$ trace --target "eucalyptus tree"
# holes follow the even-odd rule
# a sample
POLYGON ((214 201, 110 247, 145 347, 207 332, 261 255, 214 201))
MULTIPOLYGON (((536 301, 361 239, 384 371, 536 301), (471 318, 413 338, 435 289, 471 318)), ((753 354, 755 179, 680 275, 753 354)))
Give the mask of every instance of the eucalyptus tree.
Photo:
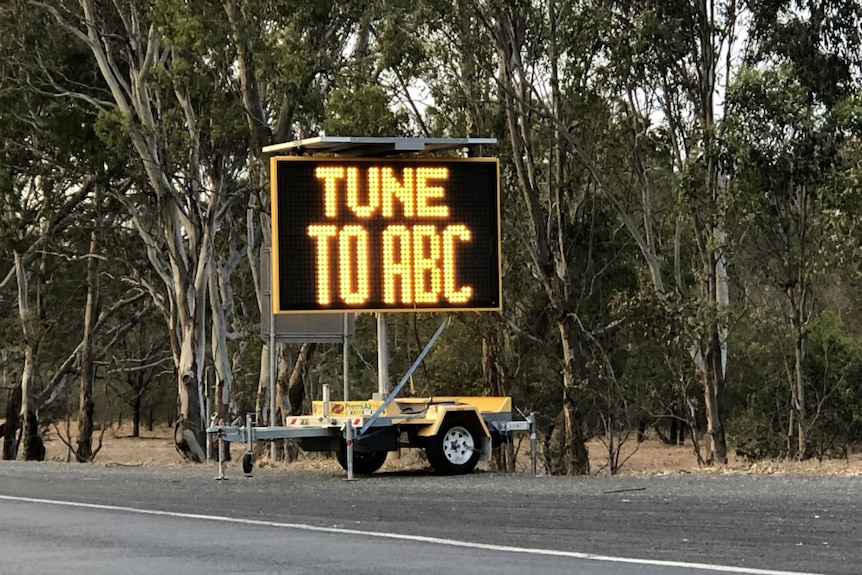
POLYGON ((582 148, 573 148, 571 127, 578 122, 576 114, 590 108, 590 54, 581 50, 593 30, 561 30, 558 26, 563 5, 525 2, 490 2, 479 5, 476 15, 495 51, 493 76, 497 98, 504 118, 511 165, 504 184, 517 191, 521 208, 513 213, 508 229, 520 242, 529 259, 531 270, 545 296, 549 313, 559 333, 561 373, 561 403, 557 439, 559 460, 553 464, 553 471, 576 474, 589 472, 589 459, 585 444, 587 431, 584 412, 588 339, 582 317, 584 301, 589 294, 588 283, 584 283, 591 265, 589 255, 589 212, 586 208, 593 191, 587 172, 573 161, 582 148))
POLYGON ((786 454, 802 460, 810 455, 809 434, 822 414, 810 408, 806 395, 817 377, 808 364, 811 323, 826 309, 825 288, 856 252, 858 239, 845 234, 846 220, 857 218, 858 204, 852 189, 846 189, 840 175, 859 160, 846 152, 848 143, 858 142, 860 125, 852 119, 862 111, 860 64, 862 6, 855 2, 785 2, 754 6, 750 44, 744 67, 728 95, 728 119, 722 132, 727 141, 735 177, 735 203, 739 220, 746 225, 741 229, 740 258, 751 264, 747 294, 763 311, 776 305, 789 330, 793 351, 787 372, 790 395, 786 426, 786 454))
MULTIPOLYGON (((0 165, 3 204, 2 223, 4 277, 0 278, 0 289, 17 286, 17 295, 14 299, 21 325, 20 352, 23 356, 20 383, 14 387, 7 405, 3 458, 14 458, 17 450, 14 432, 23 425, 25 458, 36 458, 39 454, 37 412, 57 395, 75 372, 80 344, 50 378, 47 374, 57 352, 54 348, 69 344, 59 336, 66 336, 80 325, 77 321, 61 321, 66 298, 73 297, 75 290, 61 292, 76 282, 48 282, 52 275, 70 267, 62 262, 87 251, 69 231, 79 224, 78 213, 105 174, 98 162, 99 155, 93 131, 94 115, 78 104, 62 105, 52 96, 52 78, 59 76, 85 76, 93 71, 80 63, 80 54, 44 32, 43 21, 20 1, 3 5, 2 18, 0 101, 3 138, 0 165), (50 67, 49 76, 41 72, 50 67)), ((15 345, 7 345, 5 351, 15 353, 15 345)))
MULTIPOLYGON (((544 287, 560 325, 563 349, 566 435, 572 439, 567 458, 574 463, 584 455, 577 446, 576 373, 583 370, 590 328, 580 332, 571 264, 567 259, 567 216, 586 204, 571 184, 579 181, 583 191, 592 187, 610 204, 621 227, 629 234, 644 263, 644 277, 664 302, 682 298, 691 314, 691 354, 702 385, 710 441, 708 460, 726 461, 726 442, 721 403, 725 372, 727 330, 721 309, 728 303, 722 215, 724 194, 719 169, 719 147, 715 138, 717 99, 729 73, 727 59, 736 31, 736 3, 699 1, 668 4, 659 2, 631 3, 484 2, 476 8, 497 51, 498 97, 505 112, 513 165, 529 223, 524 236, 536 276, 544 287), (695 258, 691 268, 686 256, 695 258)), ((570 463, 569 472, 580 467, 570 463)))
MULTIPOLYGON (((499 136, 501 144, 505 265, 513 270, 506 275, 506 299, 502 316, 521 338, 528 324, 541 331, 532 337, 547 339, 543 325, 556 332, 560 379, 556 386, 556 416, 550 427, 553 431, 551 467, 553 472, 586 473, 589 469, 585 391, 591 377, 586 373, 598 343, 588 334, 596 327, 584 319, 603 305, 593 288, 604 264, 593 240, 604 232, 592 233, 603 219, 592 200, 597 190, 583 161, 586 146, 573 135, 584 136, 590 143, 608 112, 589 83, 592 77, 591 47, 600 36, 588 9, 570 4, 496 1, 477 3, 453 2, 447 16, 432 21, 427 37, 431 47, 425 77, 435 103, 428 113, 428 126, 471 134, 499 136), (514 278, 518 276, 536 283, 534 290, 514 278), (532 295, 541 293, 539 304, 532 295), (585 25, 575 25, 580 16, 585 25)), ((488 325, 483 329, 486 376, 490 385, 501 385, 504 342, 499 336, 502 325, 488 325)), ((513 373, 519 368, 517 358, 510 362, 513 373)))
MULTIPOLYGON (((325 1, 312 3, 300 1, 272 2, 265 0, 225 0, 222 4, 229 30, 241 106, 237 111, 245 126, 240 136, 248 145, 246 240, 248 261, 261 315, 270 312, 264 308, 259 266, 261 248, 270 244, 269 162, 262 150, 262 146, 314 136, 324 130, 362 130, 374 124, 373 135, 391 127, 391 114, 376 82, 377 75, 370 51, 374 3, 325 1), (332 111, 324 112, 329 104, 332 111)), ((257 410, 265 420, 267 414, 266 403, 278 399, 268 397, 271 365, 269 342, 261 347, 257 410)), ((277 365, 277 380, 291 383, 291 408, 301 405, 303 380, 291 375, 300 371, 280 361, 277 365)), ((293 356, 297 362, 305 362, 314 346, 302 346, 296 353, 272 351, 280 357, 293 356)), ((285 405, 281 412, 286 416, 288 411, 285 405)))
MULTIPOLYGON (((529 245, 531 234, 524 218, 526 211, 522 194, 509 192, 519 188, 513 179, 510 139, 506 127, 506 117, 500 102, 496 73, 497 46, 490 38, 481 5, 463 1, 429 0, 419 12, 423 23, 414 30, 421 39, 421 58, 411 61, 420 80, 412 92, 423 98, 422 119, 418 124, 425 133, 458 136, 495 137, 499 140, 495 146, 470 151, 477 155, 495 155, 501 159, 501 187, 503 312, 461 315, 459 319, 481 338, 482 376, 486 393, 512 396, 517 405, 541 413, 542 428, 553 427, 561 406, 558 376, 545 374, 546 369, 556 375, 553 356, 558 354, 554 343, 544 343, 557 338, 558 330, 548 324, 547 294, 524 261, 530 259, 529 245), (524 351, 535 347, 542 351, 537 354, 524 351), (551 365, 545 365, 546 355, 551 365), (544 417, 553 411, 551 419, 544 417)), ((496 452, 494 462, 500 468, 511 467, 514 462, 502 452, 496 452)))
POLYGON ((631 124, 633 137, 628 145, 632 174, 643 199, 635 211, 643 223, 637 231, 629 227, 649 268, 653 290, 667 302, 680 301, 689 318, 690 351, 703 392, 708 442, 706 460, 724 464, 728 457, 723 401, 727 363, 729 289, 725 214, 727 199, 727 180, 720 163, 721 146, 715 134, 722 117, 720 104, 725 86, 734 73, 735 42, 739 33, 739 4, 731 0, 685 0, 678 2, 609 2, 604 5, 609 31, 601 46, 604 92, 624 105, 623 119, 631 124), (667 168, 656 177, 655 167, 644 161, 642 145, 651 141, 666 150, 668 167, 674 176, 667 179, 667 168), (658 206, 671 209, 663 213, 658 206))
POLYGON ((213 256, 213 239, 230 198, 228 185, 234 166, 230 152, 219 148, 218 132, 220 115, 219 78, 209 65, 224 62, 216 51, 195 54, 194 48, 206 48, 207 32, 218 33, 218 29, 205 29, 181 7, 157 2, 143 6, 133 2, 107 3, 89 0, 72 3, 28 3, 53 19, 62 35, 86 49, 98 70, 105 90, 95 95, 83 93, 72 81, 61 87, 64 93, 90 103, 99 113, 103 123, 103 136, 117 151, 130 154, 128 162, 133 184, 124 192, 115 191, 111 196, 124 207, 127 219, 147 248, 147 256, 162 285, 143 284, 167 320, 176 370, 180 414, 175 439, 179 449, 192 460, 202 460, 201 437, 204 415, 201 390, 204 356, 206 293, 213 256))

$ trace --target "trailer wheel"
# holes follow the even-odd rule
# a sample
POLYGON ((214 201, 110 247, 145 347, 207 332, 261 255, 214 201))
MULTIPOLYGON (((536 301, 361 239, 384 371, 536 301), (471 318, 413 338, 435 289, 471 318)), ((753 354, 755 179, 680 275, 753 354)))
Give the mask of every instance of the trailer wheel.
POLYGON ((481 433, 476 425, 462 421, 454 420, 450 421, 444 421, 437 435, 430 438, 425 450, 429 463, 438 473, 452 475, 469 473, 477 466, 481 453, 481 433))
POLYGON ((251 475, 253 468, 253 457, 252 453, 246 452, 242 458, 242 465, 243 473, 247 475, 251 475))
MULTIPOLYGON (((380 452, 361 452, 354 449, 353 454, 353 468, 355 473, 362 475, 374 474, 384 463, 387 457, 388 453, 384 451, 380 452)), ((336 457, 341 467, 346 471, 348 467, 346 444, 342 441, 339 449, 336 453, 336 457)))

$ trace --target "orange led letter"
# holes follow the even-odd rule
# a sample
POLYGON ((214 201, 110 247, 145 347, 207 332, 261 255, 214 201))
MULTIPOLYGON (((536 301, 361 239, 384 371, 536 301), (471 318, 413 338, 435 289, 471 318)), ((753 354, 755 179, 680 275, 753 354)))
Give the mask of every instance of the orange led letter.
POLYGON ((368 299, 370 291, 369 283, 368 238, 368 232, 360 225, 347 225, 339 232, 339 280, 340 296, 343 301, 351 305, 358 305, 363 303, 368 299))
POLYGON ((438 266, 441 255, 440 239, 436 232, 436 227, 429 225, 418 225, 413 227, 413 245, 414 257, 413 262, 415 299, 416 303, 434 303, 438 301, 441 288, 441 271, 438 266))
POLYGON ((315 177, 324 182, 324 212, 326 217, 333 218, 337 216, 337 182, 345 177, 344 171, 344 167, 318 166, 315 170, 315 177))
POLYGON ((449 301, 453 303, 464 303, 468 302, 472 295, 472 286, 466 286, 456 289, 456 275, 457 271, 455 242, 458 241, 466 242, 471 240, 471 232, 465 225, 450 225, 443 232, 443 285, 444 297, 449 301))
POLYGON ((317 283, 317 303, 321 305, 329 305, 331 302, 329 264, 330 266, 329 244, 329 239, 337 235, 337 231, 336 226, 328 225, 310 225, 307 229, 308 236, 317 240, 317 271, 316 275, 317 283))
POLYGON ((428 199, 445 198, 445 191, 443 187, 429 185, 429 180, 448 180, 449 170, 445 167, 420 167, 416 169, 416 211, 418 217, 448 218, 449 214, 449 208, 446 204, 436 205, 428 205, 428 199))
POLYGON ((413 168, 403 168, 403 181, 398 181, 395 177, 393 168, 387 167, 381 168, 381 184, 382 206, 383 217, 391 218, 395 215, 394 212, 393 200, 396 199, 401 202, 403 209, 403 215, 410 218, 415 217, 415 204, 414 193, 415 183, 414 178, 415 176, 413 168))
POLYGON ((380 168, 374 167, 368 169, 367 180, 367 190, 368 202, 364 205, 360 203, 359 196, 359 169, 355 167, 349 167, 347 170, 347 205, 358 218, 370 218, 379 207, 380 195, 380 168))
POLYGON ((383 277, 383 301, 388 304, 394 304, 399 302, 408 304, 412 303, 412 288, 413 284, 411 260, 412 245, 410 232, 406 226, 400 225, 387 226, 383 233, 382 273, 383 277), (396 295, 396 282, 400 280, 400 299, 396 295))

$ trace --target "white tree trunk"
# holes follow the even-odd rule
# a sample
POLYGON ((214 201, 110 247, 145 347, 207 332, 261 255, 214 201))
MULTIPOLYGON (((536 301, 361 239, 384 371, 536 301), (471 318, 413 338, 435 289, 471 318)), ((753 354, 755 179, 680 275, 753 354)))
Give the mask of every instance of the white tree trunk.
MULTIPOLYGON (((162 310, 169 326, 178 381, 179 416, 175 436, 178 448, 190 460, 204 461, 202 445, 204 424, 203 382, 205 298, 213 235, 221 212, 221 190, 217 184, 205 194, 201 193, 205 179, 200 159, 200 139, 195 112, 183 84, 172 85, 172 93, 153 83, 152 70, 169 62, 173 56, 172 49, 162 44, 156 25, 147 25, 146 15, 133 4, 98 4, 93 0, 79 0, 82 27, 52 6, 40 3, 36 5, 50 13, 58 23, 89 48, 108 88, 113 107, 123 119, 132 145, 139 158, 157 203, 156 213, 142 209, 120 193, 115 196, 128 209, 130 217, 146 247, 149 260, 164 285, 165 294, 148 285, 155 303, 162 310), (186 158, 185 163, 176 168, 165 162, 161 152, 171 144, 163 139, 160 116, 166 107, 182 111, 187 137, 182 153, 177 153, 175 158, 186 158), (135 50, 117 51, 112 43, 121 37, 135 50), (156 100, 172 94, 176 101, 156 100), (102 28, 108 22, 116 24, 116 29, 102 28), (159 230, 161 237, 151 235, 151 230, 159 230), (101 14, 113 9, 117 14, 101 14)), ((104 108, 108 103, 93 101, 94 105, 104 108)))
POLYGON ((22 397, 19 418, 22 434, 24 453, 24 458, 28 460, 44 458, 44 448, 42 448, 42 458, 38 457, 39 450, 37 444, 41 445, 41 440, 38 436, 37 414, 35 412, 33 383, 36 357, 38 352, 39 338, 36 329, 37 314, 29 307, 28 286, 27 278, 19 254, 14 253, 18 292, 18 308, 22 329, 25 349, 24 358, 24 364, 21 377, 21 391, 22 397))

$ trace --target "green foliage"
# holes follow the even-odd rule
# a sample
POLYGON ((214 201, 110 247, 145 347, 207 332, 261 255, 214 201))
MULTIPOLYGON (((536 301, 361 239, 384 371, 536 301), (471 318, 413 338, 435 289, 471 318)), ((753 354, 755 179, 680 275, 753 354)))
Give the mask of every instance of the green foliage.
MULTIPOLYGON (((732 390, 728 398, 729 424, 737 453, 752 459, 789 456, 787 434, 790 408, 786 374, 793 366, 792 341, 782 324, 768 317, 745 322, 737 327, 744 345, 735 353, 737 369, 728 388, 732 390)), ((810 415, 808 430, 811 453, 817 457, 845 456, 854 451, 862 439, 862 389, 859 384, 862 373, 862 339, 850 333, 834 313, 825 313, 812 324, 810 332, 808 358, 804 370, 810 415)))
POLYGON ((128 161, 131 150, 131 144, 129 138, 129 127, 126 119, 115 109, 103 110, 99 112, 94 125, 95 134, 104 146, 105 155, 112 160, 112 163, 121 164, 128 161))
POLYGON ((811 448, 816 456, 833 455, 846 456, 862 439, 862 349, 862 340, 848 333, 845 327, 834 313, 824 313, 811 329, 809 358, 805 368, 806 381, 809 387, 812 407, 811 430, 811 448))
POLYGON ((788 420, 789 394, 787 387, 787 373, 792 367, 792 340, 786 335, 786 328, 774 315, 745 315, 734 327, 733 366, 728 375, 727 396, 729 443, 735 446, 737 454, 752 459, 776 457, 786 454, 786 440, 788 420))
POLYGON ((360 135, 370 137, 399 135, 404 133, 407 121, 405 113, 393 107, 389 96, 380 86, 367 84, 358 86, 348 84, 343 87, 338 87, 330 94, 326 104, 326 116, 321 123, 321 127, 325 133, 336 135, 360 135))
POLYGON ((811 2, 803 0, 775 0, 766 2, 755 2, 751 4, 752 25, 749 32, 757 49, 749 56, 752 61, 761 61, 773 58, 790 64, 809 97, 809 103, 819 102, 829 109, 858 89, 858 65, 860 61, 862 6, 853 0, 830 0, 822 2, 811 2))

